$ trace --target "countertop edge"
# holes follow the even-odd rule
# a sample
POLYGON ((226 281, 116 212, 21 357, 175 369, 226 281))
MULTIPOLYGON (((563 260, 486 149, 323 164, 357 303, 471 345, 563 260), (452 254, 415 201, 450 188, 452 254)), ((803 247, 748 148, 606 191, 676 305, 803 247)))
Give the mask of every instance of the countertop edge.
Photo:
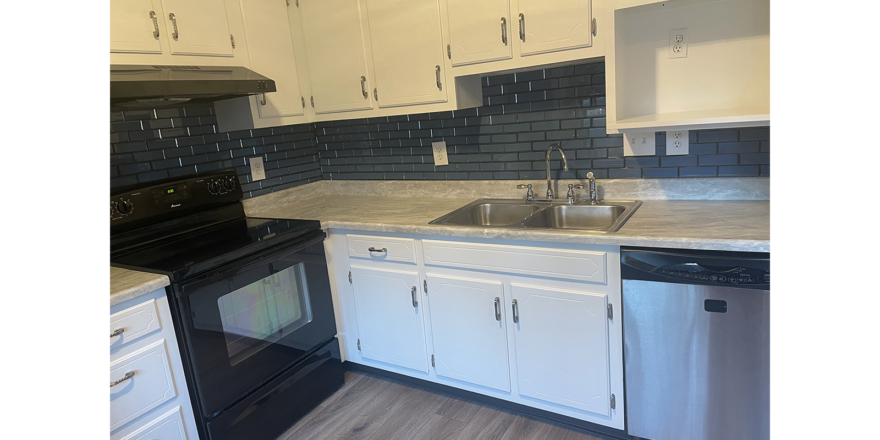
POLYGON ((138 297, 170 285, 170 279, 165 275, 111 267, 110 286, 110 306, 112 307, 121 303, 138 297))
POLYGON ((424 225, 419 226, 337 221, 321 221, 322 229, 337 229, 429 235, 439 235, 453 237, 462 237, 550 242, 650 247, 747 252, 770 252, 770 241, 697 238, 664 238, 629 236, 625 237, 595 233, 591 234, 580 231, 576 233, 560 231, 548 231, 494 228, 478 228, 424 225))

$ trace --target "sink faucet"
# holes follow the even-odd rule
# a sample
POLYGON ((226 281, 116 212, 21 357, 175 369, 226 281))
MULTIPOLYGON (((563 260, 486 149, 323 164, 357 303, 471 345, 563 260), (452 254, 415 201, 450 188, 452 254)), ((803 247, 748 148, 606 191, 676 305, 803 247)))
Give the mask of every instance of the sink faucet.
POLYGON ((564 166, 563 171, 568 171, 569 169, 567 163, 566 156, 561 148, 558 143, 552 143, 548 148, 546 154, 547 176, 547 190, 546 194, 548 199, 553 199, 553 193, 551 185, 550 166, 550 156, 554 146, 559 152, 561 154, 564 166))
POLYGON ((593 173, 589 172, 586 177, 588 179, 589 183, 590 205, 594 205, 598 204, 598 199, 595 179, 593 173))

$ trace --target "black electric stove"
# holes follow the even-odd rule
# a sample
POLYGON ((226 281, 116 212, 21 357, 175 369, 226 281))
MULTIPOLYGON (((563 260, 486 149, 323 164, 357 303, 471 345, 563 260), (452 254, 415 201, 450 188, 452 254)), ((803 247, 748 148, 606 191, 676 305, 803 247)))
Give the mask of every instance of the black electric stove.
POLYGON ((323 242, 325 236, 318 221, 246 217, 241 201, 242 194, 234 171, 224 171, 190 178, 155 182, 145 186, 124 188, 111 194, 111 266, 163 274, 170 277, 171 285, 166 288, 201 438, 213 440, 240 439, 273 439, 344 384, 323 242))

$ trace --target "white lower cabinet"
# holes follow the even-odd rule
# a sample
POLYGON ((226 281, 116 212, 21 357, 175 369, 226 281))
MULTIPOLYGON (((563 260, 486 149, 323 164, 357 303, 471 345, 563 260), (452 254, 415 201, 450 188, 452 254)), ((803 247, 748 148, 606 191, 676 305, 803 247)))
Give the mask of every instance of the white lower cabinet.
POLYGON ((429 273, 425 274, 429 287, 428 295, 431 311, 431 323, 436 375, 504 391, 510 391, 509 363, 505 322, 503 318, 503 283, 497 280, 457 277, 429 273))
POLYGON ((423 314, 420 299, 419 272, 351 266, 352 291, 356 300, 360 348, 363 358, 420 371, 428 371, 428 365, 423 314))
POLYGON ((512 283, 511 287, 512 299, 511 306, 516 323, 512 326, 516 349, 519 395, 574 408, 604 416, 610 416, 610 383, 608 359, 609 343, 608 337, 607 294, 559 289, 512 283))
POLYGON ((622 322, 612 312, 621 309, 619 247, 615 246, 449 237, 426 236, 341 230, 330 230, 327 250, 334 281, 338 333, 345 360, 469 391, 621 430, 624 426, 622 322), (412 257, 392 259, 384 257, 398 241, 414 249, 412 257), (366 255, 359 248, 386 249, 366 255))

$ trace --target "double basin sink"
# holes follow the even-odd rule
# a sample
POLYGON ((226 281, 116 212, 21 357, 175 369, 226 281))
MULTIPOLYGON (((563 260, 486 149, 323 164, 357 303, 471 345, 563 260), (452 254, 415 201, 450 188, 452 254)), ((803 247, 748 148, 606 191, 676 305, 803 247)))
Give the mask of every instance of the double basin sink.
POLYGON ((595 205, 580 203, 569 203, 564 199, 549 201, 527 201, 520 199, 480 199, 430 222, 430 224, 465 226, 550 229, 574 229, 601 232, 614 232, 619 230, 641 204, 641 201, 602 201, 595 205))

